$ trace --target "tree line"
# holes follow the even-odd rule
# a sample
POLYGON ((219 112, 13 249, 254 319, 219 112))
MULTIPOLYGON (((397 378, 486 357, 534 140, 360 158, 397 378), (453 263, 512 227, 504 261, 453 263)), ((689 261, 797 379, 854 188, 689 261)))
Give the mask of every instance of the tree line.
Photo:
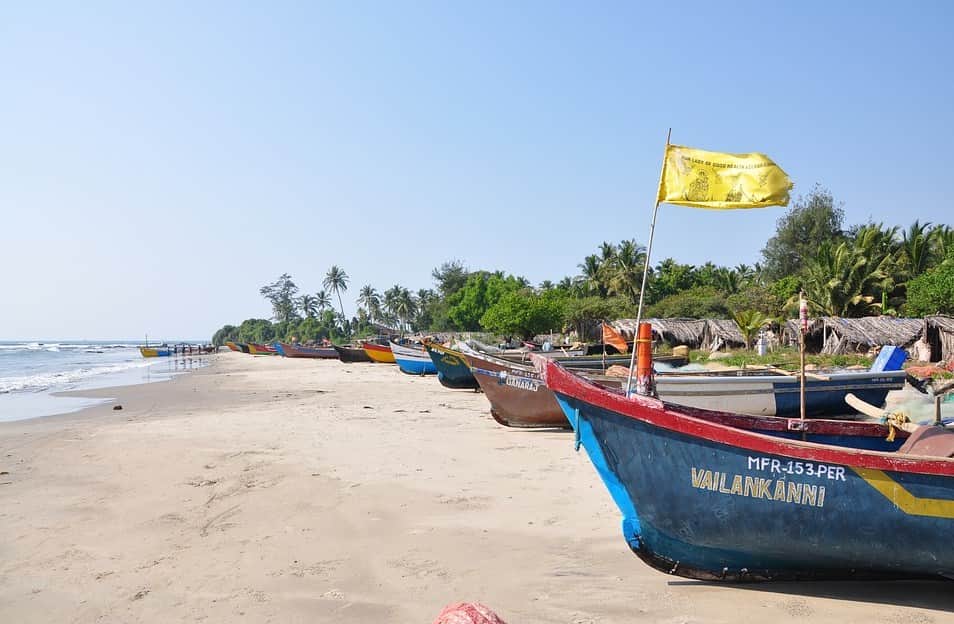
MULTIPOLYGON (((804 291, 813 315, 852 317, 885 314, 915 316, 954 312, 954 230, 950 225, 915 222, 905 229, 873 222, 844 226, 844 210, 828 191, 817 186, 808 195, 798 198, 777 223, 775 233, 765 244, 760 262, 726 267, 713 264, 693 265, 666 258, 651 266, 647 281, 646 317, 735 318, 748 337, 767 323, 780 322, 794 315, 799 291, 804 291)), ((228 340, 263 342, 274 340, 347 340, 373 334, 385 327, 401 331, 483 331, 526 338, 537 334, 573 330, 581 337, 600 320, 635 316, 646 257, 645 247, 633 239, 604 243, 593 253, 582 258, 576 274, 533 286, 526 278, 501 271, 471 270, 458 260, 446 261, 431 272, 435 287, 412 291, 398 284, 381 292, 369 283, 358 289, 356 316, 345 317, 341 296, 348 291, 350 280, 344 269, 333 265, 324 276, 322 291, 302 295, 288 273, 258 291, 272 304, 272 319, 248 319, 238 326, 226 325, 212 337, 216 345, 228 340)))

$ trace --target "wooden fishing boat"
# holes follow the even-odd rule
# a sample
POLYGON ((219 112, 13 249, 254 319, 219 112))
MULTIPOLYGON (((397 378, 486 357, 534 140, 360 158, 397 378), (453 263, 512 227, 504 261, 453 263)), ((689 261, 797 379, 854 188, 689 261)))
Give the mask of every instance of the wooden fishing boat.
POLYGON ((453 389, 478 389, 479 385, 471 370, 470 364, 465 355, 461 352, 439 344, 431 343, 426 343, 425 348, 437 371, 437 378, 443 386, 453 389))
POLYGON ((334 348, 340 360, 340 361, 348 363, 361 362, 371 362, 371 359, 363 347, 356 347, 348 345, 334 345, 334 348))
POLYGON ((365 352, 373 362, 386 363, 395 363, 395 359, 391 349, 390 345, 383 345, 367 342, 362 345, 365 352))
MULTIPOLYGON (((491 405, 491 414, 498 423, 510 427, 533 428, 569 428, 570 424, 567 420, 554 395, 544 383, 540 374, 532 363, 519 363, 481 353, 472 352, 465 355, 470 364, 473 374, 491 405)), ((606 383, 619 385, 623 380, 619 378, 607 378, 606 383)))
POLYGON ((139 350, 143 358, 166 357, 170 357, 172 354, 172 350, 167 347, 154 347, 140 346, 139 350))
POLYGON ((935 426, 920 426, 908 438, 903 430, 889 443, 889 428, 879 423, 791 419, 733 414, 676 405, 645 396, 629 397, 583 378, 551 361, 538 360, 539 371, 559 403, 622 514, 624 536, 631 549, 648 564, 666 573, 704 580, 745 581, 863 577, 954 577, 954 458, 954 431, 935 426))
POLYGON ((241 352, 241 349, 234 342, 230 341, 226 341, 225 344, 230 350, 238 352, 241 352))
POLYGON ((255 355, 279 355, 278 351, 273 345, 269 345, 254 343, 248 343, 249 353, 255 355))
POLYGON ((278 343, 277 346, 285 357, 292 358, 332 359, 338 359, 338 351, 333 347, 303 346, 290 343, 278 343))
POLYGON ((399 344, 391 341, 390 345, 395 361, 402 372, 409 374, 422 375, 437 373, 436 367, 422 345, 416 344, 399 344))
POLYGON ((240 351, 243 353, 249 354, 250 350, 248 345, 249 344, 236 342, 235 345, 238 349, 240 351))
MULTIPOLYGON (((546 353, 532 353, 528 352, 519 355, 511 354, 499 356, 503 359, 515 362, 529 363, 532 355, 540 355, 568 365, 575 369, 588 369, 595 370, 614 365, 630 366, 631 356, 627 354, 607 355, 570 355, 546 353)), ((685 366, 688 362, 688 356, 658 355, 653 358, 654 363, 660 363, 675 367, 685 366)))
MULTIPOLYGON (((749 414, 789 417, 798 415, 800 410, 800 377, 777 372, 767 372, 762 374, 748 374, 740 376, 718 375, 695 375, 663 374, 656 377, 657 394, 662 400, 699 408, 749 414)), ((829 415, 841 415, 854 412, 845 402, 845 396, 850 392, 869 404, 883 405, 889 391, 903 389, 906 376, 905 371, 852 371, 806 377, 806 412, 814 418, 829 415)))

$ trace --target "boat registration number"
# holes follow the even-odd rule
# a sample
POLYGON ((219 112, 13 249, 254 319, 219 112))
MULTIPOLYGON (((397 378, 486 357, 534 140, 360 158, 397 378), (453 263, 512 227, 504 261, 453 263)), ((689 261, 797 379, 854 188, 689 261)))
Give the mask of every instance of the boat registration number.
POLYGON ((535 392, 537 391, 540 384, 539 381, 527 378, 512 376, 508 375, 504 382, 507 385, 518 389, 535 392))
POLYGON ((846 481, 845 474, 845 467, 841 466, 798 461, 785 461, 773 458, 763 457, 750 457, 748 459, 748 468, 777 474, 798 475, 804 475, 835 480, 846 481))

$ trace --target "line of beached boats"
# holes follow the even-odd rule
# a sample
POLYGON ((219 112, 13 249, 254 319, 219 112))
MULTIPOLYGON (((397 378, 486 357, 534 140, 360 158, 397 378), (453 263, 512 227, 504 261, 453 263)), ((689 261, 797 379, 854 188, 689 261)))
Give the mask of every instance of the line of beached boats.
POLYGON ((627 544, 644 562, 667 573, 704 580, 747 581, 847 578, 954 577, 954 432, 940 416, 932 424, 916 425, 897 414, 877 413, 888 392, 905 386, 904 350, 885 346, 870 370, 805 374, 806 419, 799 418, 801 377, 776 369, 679 372, 685 358, 656 358, 655 397, 625 393, 626 378, 609 374, 620 359, 628 372, 629 356, 587 356, 558 349, 544 353, 491 352, 471 344, 402 343, 381 341, 352 346, 304 347, 283 342, 270 345, 229 343, 229 348, 251 354, 322 358, 396 364, 403 372, 416 375, 434 374, 448 389, 483 389, 495 421, 511 427, 572 428, 577 448, 584 447, 623 517, 622 528, 627 544), (883 417, 864 421, 865 416, 830 418, 855 412, 848 403, 883 417))

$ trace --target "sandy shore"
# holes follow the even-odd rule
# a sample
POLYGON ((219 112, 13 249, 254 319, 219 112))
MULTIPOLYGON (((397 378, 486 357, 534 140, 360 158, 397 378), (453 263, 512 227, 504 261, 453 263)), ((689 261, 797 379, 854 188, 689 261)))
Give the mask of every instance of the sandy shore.
MULTIPOLYGON (((747 587, 711 585, 666 576, 647 567, 628 551, 619 530, 619 515, 584 453, 574 453, 571 433, 509 430, 491 421, 485 397, 474 392, 445 390, 434 378, 405 377, 393 366, 255 357, 232 353, 218 356, 212 366, 169 382, 105 390, 87 394, 116 397, 122 412, 106 404, 70 415, 0 424, 0 622, 389 622, 429 624, 446 602, 481 599, 512 624, 536 622, 587 623, 658 622, 770 622, 774 621, 923 623, 954 621, 954 584, 938 582, 767 584, 747 587)), ((882 537, 904 547, 903 534, 882 537)))

